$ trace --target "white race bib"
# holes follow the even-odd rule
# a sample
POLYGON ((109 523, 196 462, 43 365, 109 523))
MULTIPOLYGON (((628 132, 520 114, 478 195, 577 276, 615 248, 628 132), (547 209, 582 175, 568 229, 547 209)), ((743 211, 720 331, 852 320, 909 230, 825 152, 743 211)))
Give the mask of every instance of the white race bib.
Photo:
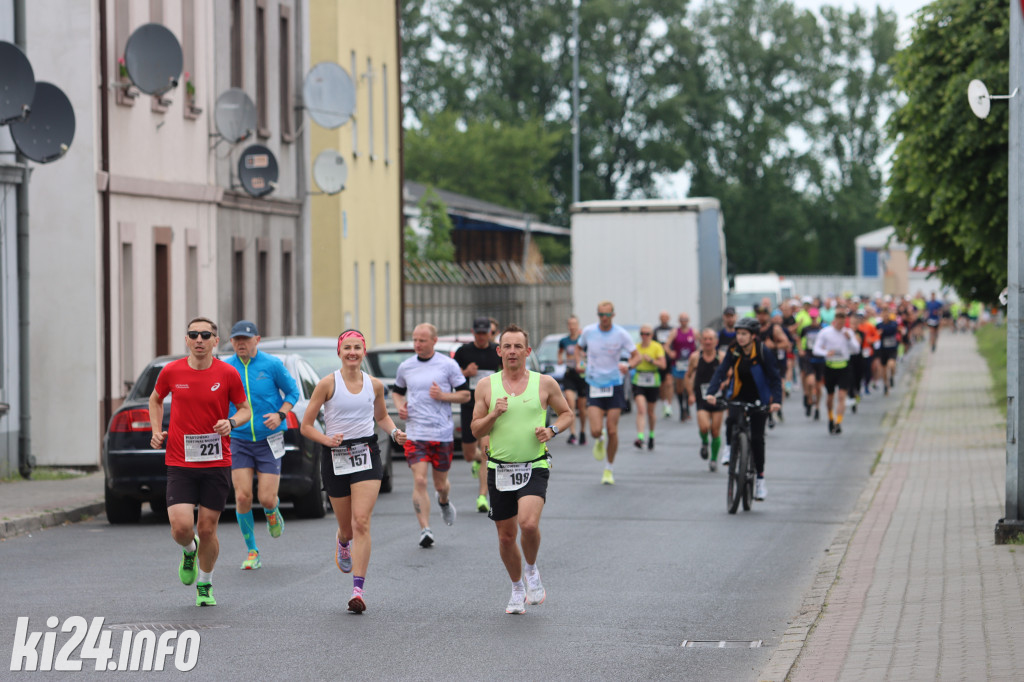
POLYGON ((678 372, 686 372, 688 369, 688 356, 685 358, 681 357, 676 360, 675 365, 675 370, 678 372))
POLYGON ((476 375, 469 378, 469 386, 470 390, 475 390, 479 381, 495 373, 493 370, 478 370, 476 375))
POLYGON ((706 400, 707 396, 707 391, 710 383, 702 383, 699 388, 700 394, 702 399, 706 400))
POLYGON ((872 353, 872 352, 871 348, 863 348, 861 352, 862 357, 867 358, 871 357, 872 353))
POLYGON ((267 443, 275 459, 279 459, 283 457, 285 453, 284 432, 277 432, 267 437, 267 443))
POLYGON ((635 377, 636 381, 635 382, 637 386, 646 387, 652 387, 656 385, 657 374, 654 372, 638 372, 635 377))
POLYGON ((495 474, 495 483, 498 490, 504 492, 514 491, 523 488, 529 481, 532 474, 532 464, 528 462, 521 463, 496 463, 495 474))
POLYGON ((214 433, 208 434, 184 434, 185 462, 205 462, 223 460, 222 443, 221 435, 214 433))
POLYGON ((371 469, 372 465, 370 450, 367 443, 359 443, 348 447, 331 448, 333 468, 335 475, 345 475, 371 469))
POLYGON ((614 386, 598 387, 590 386, 588 394, 590 398, 609 398, 613 396, 614 390, 614 386))
POLYGON ((884 348, 896 348, 898 345, 898 339, 894 335, 889 337, 883 337, 881 346, 884 348))

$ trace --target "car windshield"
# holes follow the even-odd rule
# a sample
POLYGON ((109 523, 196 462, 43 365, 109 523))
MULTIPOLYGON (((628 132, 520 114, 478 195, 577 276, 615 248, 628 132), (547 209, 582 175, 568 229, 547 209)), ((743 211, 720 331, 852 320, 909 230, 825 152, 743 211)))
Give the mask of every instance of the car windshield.
POLYGON ((145 369, 136 382, 128 399, 144 399, 151 395, 153 391, 163 365, 150 365, 145 369))
POLYGON ((558 353, 558 340, 552 339, 543 342, 536 352, 538 362, 542 364, 556 364, 558 353))
POLYGON ((287 352, 291 352, 301 356, 313 369, 317 376, 321 378, 341 368, 341 363, 335 348, 324 348, 308 348, 286 349, 287 352))
POLYGON ((403 361, 411 356, 415 352, 411 349, 404 350, 383 350, 377 351, 371 350, 367 355, 371 368, 373 376, 379 377, 392 378, 396 376, 398 367, 403 361))

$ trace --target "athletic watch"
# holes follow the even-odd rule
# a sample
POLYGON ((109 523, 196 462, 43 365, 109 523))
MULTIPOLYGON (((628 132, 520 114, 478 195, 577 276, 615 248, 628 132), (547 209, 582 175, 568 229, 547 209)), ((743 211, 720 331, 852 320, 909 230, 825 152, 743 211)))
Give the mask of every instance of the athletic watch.
POLYGON ((283 411, 278 411, 277 414, 283 423, 286 419, 286 415, 283 411))
POLYGON ((548 427, 552 430, 552 431, 554 435, 556 435, 560 432, 556 424, 553 424, 548 427))
POLYGON ((228 421, 232 429, 236 428, 236 423, 233 418, 229 418, 228 421))
POLYGON ((395 435, 398 431, 399 430, 396 426, 391 432, 391 439, 394 440, 395 440, 395 435))

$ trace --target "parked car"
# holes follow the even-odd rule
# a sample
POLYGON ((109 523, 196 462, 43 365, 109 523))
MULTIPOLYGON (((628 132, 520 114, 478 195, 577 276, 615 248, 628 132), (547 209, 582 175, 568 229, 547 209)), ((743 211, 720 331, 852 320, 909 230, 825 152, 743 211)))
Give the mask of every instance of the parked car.
POLYGON ((566 364, 558 364, 559 341, 568 334, 562 333, 557 333, 545 336, 532 355, 536 356, 541 372, 550 375, 554 378, 561 384, 565 374, 566 368, 566 364))

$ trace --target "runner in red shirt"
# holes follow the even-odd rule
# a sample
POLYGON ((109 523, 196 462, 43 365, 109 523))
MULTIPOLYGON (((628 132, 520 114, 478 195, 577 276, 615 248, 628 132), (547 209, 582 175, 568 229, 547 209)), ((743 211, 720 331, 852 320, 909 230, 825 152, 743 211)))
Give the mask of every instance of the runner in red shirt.
POLYGON ((196 560, 198 556, 197 606, 214 606, 216 602, 212 594, 212 574, 219 551, 219 543, 216 532, 221 512, 225 508, 231 480, 230 430, 249 421, 250 408, 237 370, 212 356, 219 342, 216 324, 205 318, 196 318, 189 323, 186 338, 188 356, 164 366, 148 402, 152 432, 151 445, 156 450, 166 443, 165 462, 168 468, 167 485, 167 508, 173 539, 184 548, 178 575, 183 584, 190 585, 197 580, 196 560), (169 431, 162 431, 164 398, 169 394, 174 396, 169 431), (193 528, 193 507, 199 505, 197 527, 193 528), (236 415, 228 419, 230 403, 237 408, 236 415))

